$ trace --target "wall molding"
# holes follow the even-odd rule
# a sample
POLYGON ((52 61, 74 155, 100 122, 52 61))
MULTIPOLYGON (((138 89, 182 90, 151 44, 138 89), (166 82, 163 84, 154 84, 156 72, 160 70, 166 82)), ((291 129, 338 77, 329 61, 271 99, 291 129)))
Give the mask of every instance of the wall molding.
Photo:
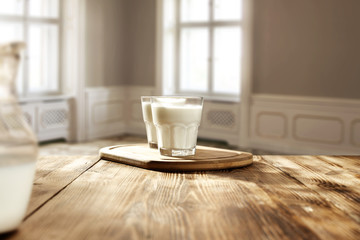
MULTIPOLYGON (((86 89, 86 118, 87 140, 91 139, 116 135, 127 134, 146 135, 144 122, 142 116, 141 101, 139 97, 156 95, 156 87, 136 86, 110 86, 108 87, 95 87, 86 89), (117 117, 112 116, 117 112, 117 117)), ((239 105, 235 103, 227 103, 212 101, 206 101, 204 107, 201 125, 199 131, 199 138, 215 139, 227 141, 233 145, 237 145, 239 138, 238 132, 240 119, 239 112, 239 105)))
MULTIPOLYGON (((343 143, 344 139, 344 129, 345 131, 344 123, 343 119, 342 119, 338 117, 327 117, 320 115, 314 115, 298 114, 293 117, 293 122, 294 122, 292 130, 292 134, 293 138, 299 141, 316 142, 328 144, 339 144, 343 143), (332 126, 333 126, 331 133, 333 133, 335 128, 338 127, 339 132, 338 137, 334 137, 329 140, 324 139, 324 138, 325 137, 320 134, 317 136, 311 137, 305 136, 301 136, 298 134, 305 131, 297 129, 303 124, 297 122, 302 120, 313 121, 313 125, 319 125, 323 124, 327 122, 329 123, 332 122, 332 126), (315 120, 317 122, 321 124, 318 124, 314 123, 315 120)), ((312 128, 309 128, 308 131, 313 130, 312 128)))
POLYGON ((126 104, 126 89, 120 86, 112 86, 108 87, 99 87, 87 88, 85 91, 85 103, 86 107, 85 111, 86 117, 86 139, 89 140, 97 138, 112 136, 122 134, 124 133, 126 119, 124 117, 123 118, 126 104))
POLYGON ((351 123, 351 143, 355 146, 356 146, 360 147, 360 118, 355 118, 351 123), (356 127, 357 126, 359 127, 356 127))
POLYGON ((284 95, 274 94, 252 94, 251 100, 252 104, 254 101, 259 102, 263 102, 280 103, 278 104, 285 103, 297 104, 311 108, 317 108, 321 106, 325 107, 329 107, 333 108, 338 107, 344 108, 345 111, 348 108, 354 108, 358 109, 360 103, 360 99, 353 99, 335 98, 323 97, 301 96, 284 95))
POLYGON ((251 147, 277 152, 296 154, 360 154, 360 100, 350 99, 326 98, 315 97, 293 96, 254 94, 251 99, 250 112, 250 123, 251 121, 249 140, 251 147), (259 122, 259 116, 275 113, 285 116, 282 118, 273 118, 268 121, 259 122), (269 132, 276 136, 283 136, 280 138, 270 138, 260 132, 269 132), (283 129, 287 131, 283 135, 283 129))
POLYGON ((287 116, 280 112, 263 111, 263 112, 258 113, 256 116, 255 124, 256 134, 259 136, 266 138, 276 138, 274 139, 285 138, 287 135, 287 116), (263 124, 260 123, 262 122, 261 120, 262 118, 266 118, 267 115, 268 119, 270 117, 274 118, 278 117, 282 118, 283 122, 283 124, 280 124, 280 128, 283 130, 275 134, 268 131, 267 133, 262 130, 261 127, 263 124))
POLYGON ((147 95, 154 95, 156 88, 143 86, 123 86, 93 87, 86 89, 86 134, 87 140, 125 134, 132 134, 145 135, 145 128, 142 117, 140 97, 147 95))
MULTIPOLYGON (((298 97, 275 95, 254 94, 251 98, 248 117, 249 121, 247 144, 249 148, 268 150, 276 153, 293 154, 360 154, 360 100, 327 98, 298 97)), ((111 87, 87 88, 86 93, 86 127, 88 140, 101 137, 125 134, 133 134, 145 136, 145 127, 142 117, 140 96, 156 95, 156 87, 136 86, 109 86, 111 87), (100 104, 101 108, 96 109, 100 104), (118 114, 114 117, 114 112, 118 114)), ((229 103, 213 101, 205 101, 201 125, 199 131, 199 138, 227 141, 231 145, 240 145, 241 131, 241 112, 239 103, 229 103)))

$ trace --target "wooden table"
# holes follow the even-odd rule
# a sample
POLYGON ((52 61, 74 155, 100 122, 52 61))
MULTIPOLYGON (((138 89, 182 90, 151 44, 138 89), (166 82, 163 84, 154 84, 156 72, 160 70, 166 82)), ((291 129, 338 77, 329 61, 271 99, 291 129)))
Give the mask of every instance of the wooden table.
POLYGON ((0 237, 6 239, 328 239, 360 239, 360 157, 300 156, 255 156, 253 165, 241 169, 188 173, 171 173, 152 171, 98 159, 94 156, 46 156, 39 158, 33 192, 25 220, 17 232, 0 237))

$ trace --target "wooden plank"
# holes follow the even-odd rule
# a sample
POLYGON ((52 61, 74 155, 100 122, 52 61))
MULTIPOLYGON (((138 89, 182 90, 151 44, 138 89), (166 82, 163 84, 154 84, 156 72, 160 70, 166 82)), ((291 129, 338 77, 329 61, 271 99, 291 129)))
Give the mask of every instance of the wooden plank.
POLYGON ((121 145, 102 148, 99 154, 101 158, 147 169, 166 171, 188 171, 211 170, 234 168, 246 166, 252 164, 252 154, 245 152, 208 147, 200 146, 196 146, 196 153, 194 156, 178 157, 174 157, 162 156, 157 149, 149 148, 147 144, 132 144, 130 145, 121 145))
POLYGON ((332 165, 335 166, 335 170, 330 171, 325 174, 328 175, 334 175, 345 174, 343 173, 349 174, 353 176, 354 180, 357 180, 360 186, 360 157, 352 156, 315 156, 319 159, 328 165, 332 165))
POLYGON ((331 163, 338 167, 342 168, 346 168, 350 166, 351 168, 355 166, 358 170, 360 167, 360 157, 358 156, 323 156, 319 155, 321 156, 315 156, 323 161, 327 162, 331 164, 331 163))
MULTIPOLYGON (((337 157, 313 156, 263 156, 264 161, 265 161, 280 169, 289 176, 296 179, 310 189, 318 193, 331 204, 345 213, 355 221, 359 226, 360 222, 360 183, 359 178, 360 168, 354 164, 353 160, 348 162, 346 158, 341 158, 343 162, 341 164, 329 164, 329 159, 332 162, 338 162, 337 157), (353 169, 350 171, 344 171, 344 167, 340 168, 339 166, 346 166, 345 169, 353 169)), ((360 234, 360 230, 358 226, 358 234, 360 234)))
MULTIPOLYGON (((279 169, 278 165, 274 166, 268 159, 281 158, 292 158, 292 156, 265 156, 264 158, 257 156, 254 160, 257 164, 258 172, 254 170, 246 178, 250 181, 256 182, 259 187, 268 194, 271 199, 279 205, 279 211, 286 210, 300 220, 318 236, 322 239, 356 239, 360 232, 360 225, 345 212, 337 207, 343 203, 340 202, 335 204, 328 200, 327 195, 323 195, 321 191, 320 192, 315 189, 310 188, 304 184, 295 176, 290 174, 284 169, 279 169)), ((304 169, 297 169, 301 177, 304 169)), ((312 161, 312 157, 304 161, 312 161)))
POLYGON ((27 211, 26 216, 28 216, 47 201, 69 184, 75 179, 98 161, 98 156, 40 156, 36 164, 37 164, 36 171, 32 193, 27 211))
POLYGON ((106 161, 99 162, 75 180, 25 221, 18 232, 9 239, 51 239, 55 238, 68 239, 136 239, 140 238, 155 239, 352 239, 359 237, 359 224, 317 191, 308 187, 299 180, 273 164, 274 160, 267 161, 268 157, 259 158, 252 165, 241 169, 190 173, 168 173, 151 171, 106 161))

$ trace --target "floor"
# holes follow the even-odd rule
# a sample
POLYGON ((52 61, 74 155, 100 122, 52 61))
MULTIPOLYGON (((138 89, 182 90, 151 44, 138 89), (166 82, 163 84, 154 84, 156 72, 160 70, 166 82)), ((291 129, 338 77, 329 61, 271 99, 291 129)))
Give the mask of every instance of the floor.
MULTIPOLYGON (((40 145, 40 155, 97 155, 100 148, 108 146, 137 143, 147 143, 145 136, 124 135, 124 136, 113 137, 94 140, 86 142, 78 143, 68 143, 64 141, 57 141, 42 143, 40 145)), ((226 142, 205 140, 198 140, 198 145, 202 145, 221 148, 238 150, 243 151, 250 152, 256 155, 264 155, 275 154, 270 152, 256 149, 238 149, 237 147, 228 145, 226 142)))

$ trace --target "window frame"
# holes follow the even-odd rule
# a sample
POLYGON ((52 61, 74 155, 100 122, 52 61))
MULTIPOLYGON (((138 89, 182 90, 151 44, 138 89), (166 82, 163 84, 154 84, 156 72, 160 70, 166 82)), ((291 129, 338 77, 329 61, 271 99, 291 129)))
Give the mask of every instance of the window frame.
MULTIPOLYGON (((200 95, 205 97, 206 99, 236 102, 239 102, 242 93, 243 69, 244 62, 243 52, 239 52, 240 61, 239 94, 223 93, 214 92, 213 86, 215 80, 213 76, 214 68, 214 63, 213 59, 214 55, 214 29, 221 27, 238 27, 241 32, 241 40, 242 38, 240 49, 244 50, 245 47, 244 43, 245 33, 244 22, 247 15, 245 14, 246 0, 241 0, 242 7, 241 18, 238 20, 216 20, 214 17, 214 0, 208 0, 209 7, 208 12, 209 19, 206 21, 191 21, 181 22, 181 0, 172 0, 174 5, 173 9, 174 13, 174 22, 173 26, 174 30, 174 44, 175 48, 173 53, 174 57, 173 62, 173 78, 172 83, 163 83, 167 80, 163 72, 157 74, 157 86, 161 86, 161 94, 172 95, 200 95), (180 68, 181 56, 180 52, 181 44, 181 30, 187 28, 196 28, 198 27, 206 28, 209 32, 209 47, 208 51, 209 55, 209 60, 207 66, 208 75, 207 82, 208 91, 182 91, 180 88, 180 68), (169 85, 172 84, 171 91, 169 88, 165 89, 165 85, 169 85)), ((163 61, 164 50, 162 45, 164 41, 166 30, 164 26, 164 1, 170 1, 168 0, 158 0, 158 36, 157 48, 158 57, 157 62, 159 66, 157 71, 163 71, 165 63, 163 61)))
POLYGON ((58 17, 36 17, 30 16, 30 0, 24 0, 23 13, 18 15, 4 14, 0 14, 0 22, 17 23, 22 25, 23 42, 29 47, 29 36, 30 26, 34 24, 48 24, 55 25, 57 29, 58 34, 57 38, 58 46, 57 72, 56 91, 49 90, 34 92, 29 92, 29 49, 25 48, 23 55, 23 67, 18 71, 22 71, 23 79, 19 80, 18 78, 16 81, 17 86, 16 89, 20 98, 34 97, 39 96, 47 96, 58 95, 63 92, 62 80, 62 68, 63 52, 62 48, 63 42, 62 43, 63 35, 63 0, 58 0, 58 17))

